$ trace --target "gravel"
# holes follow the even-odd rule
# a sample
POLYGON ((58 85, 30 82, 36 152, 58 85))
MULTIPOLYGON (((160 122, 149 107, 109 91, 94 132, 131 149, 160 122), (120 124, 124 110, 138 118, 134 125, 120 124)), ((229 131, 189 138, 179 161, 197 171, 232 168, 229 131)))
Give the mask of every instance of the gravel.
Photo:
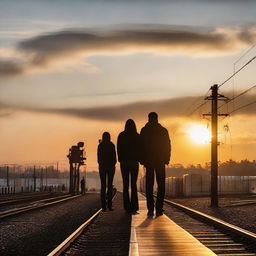
POLYGON ((131 219, 131 215, 126 213, 123 209, 123 205, 122 194, 118 192, 113 202, 114 211, 101 212, 99 216, 95 220, 82 234, 71 246, 66 252, 63 256, 78 256, 82 255, 93 256, 128 256, 129 250, 130 235, 131 219))
POLYGON ((46 255, 57 246, 97 210, 100 208, 99 194, 86 194, 86 195, 58 204, 17 216, 2 220, 0 226, 0 255, 27 255, 25 256, 34 255, 46 255))
POLYGON ((239 206, 231 206, 235 201, 242 200, 255 199, 255 197, 251 197, 244 195, 236 195, 238 196, 233 196, 221 197, 219 200, 219 208, 210 208, 210 198, 206 197, 197 198, 169 199, 171 200, 194 209, 218 218, 237 226, 250 231, 256 234, 256 204, 239 206))

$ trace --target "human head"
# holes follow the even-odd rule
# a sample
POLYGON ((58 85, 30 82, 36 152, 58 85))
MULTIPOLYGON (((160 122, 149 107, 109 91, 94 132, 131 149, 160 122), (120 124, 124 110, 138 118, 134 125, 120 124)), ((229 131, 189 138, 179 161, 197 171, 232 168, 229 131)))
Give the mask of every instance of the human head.
POLYGON ((104 132, 102 136, 102 140, 103 142, 107 142, 110 141, 110 137, 111 139, 110 134, 109 132, 104 132))
POLYGON ((157 123, 158 121, 158 114, 155 112, 150 112, 148 115, 148 119, 150 123, 157 123))
POLYGON ((129 119, 126 121, 125 127, 125 131, 130 132, 137 132, 136 125, 134 121, 135 120, 129 119))

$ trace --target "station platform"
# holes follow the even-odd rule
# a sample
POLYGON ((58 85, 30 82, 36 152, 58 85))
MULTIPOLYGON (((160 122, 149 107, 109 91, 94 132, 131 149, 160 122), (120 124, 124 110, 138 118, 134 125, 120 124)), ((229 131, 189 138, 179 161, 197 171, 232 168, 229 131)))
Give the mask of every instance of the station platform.
POLYGON ((165 215, 155 218, 148 218, 147 213, 146 199, 143 195, 139 194, 139 200, 140 214, 132 216, 131 227, 131 231, 129 251, 129 256, 166 256, 164 255, 172 256, 211 256, 216 254, 206 247, 190 234, 185 230, 179 226, 170 219, 165 215))

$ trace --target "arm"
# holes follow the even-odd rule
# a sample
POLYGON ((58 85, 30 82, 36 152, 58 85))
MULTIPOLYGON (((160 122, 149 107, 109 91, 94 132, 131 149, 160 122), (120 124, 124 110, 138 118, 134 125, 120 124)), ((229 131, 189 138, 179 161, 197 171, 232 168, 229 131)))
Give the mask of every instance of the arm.
POLYGON ((99 165, 102 159, 102 155, 101 144, 99 144, 97 150, 97 161, 99 165))
POLYGON ((145 163, 145 149, 144 151, 145 145, 145 133, 143 128, 142 128, 140 133, 139 140, 139 154, 140 162, 143 166, 145 163))
POLYGON ((118 137, 117 143, 117 147, 118 161, 121 162, 123 158, 123 144, 121 132, 118 137))
POLYGON ((117 161, 116 157, 116 153, 115 146, 112 142, 113 150, 112 149, 113 153, 113 159, 114 165, 115 165, 117 161))
POLYGON ((164 136, 164 140, 165 144, 164 142, 165 148, 166 162, 164 163, 169 164, 171 155, 171 143, 168 131, 169 130, 165 129, 164 136))

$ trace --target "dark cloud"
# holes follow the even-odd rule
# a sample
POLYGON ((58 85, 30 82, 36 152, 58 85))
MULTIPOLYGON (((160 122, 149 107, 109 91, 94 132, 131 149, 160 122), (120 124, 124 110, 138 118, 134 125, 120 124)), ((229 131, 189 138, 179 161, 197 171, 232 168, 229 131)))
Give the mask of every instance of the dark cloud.
POLYGON ((95 30, 90 29, 84 30, 64 31, 42 35, 22 41, 17 46, 17 50, 25 55, 24 56, 26 65, 22 66, 14 62, 0 62, 0 74, 11 75, 21 74, 27 70, 35 68, 46 68, 48 64, 67 59, 102 54, 119 54, 141 52, 148 52, 165 54, 172 54, 185 55, 190 54, 198 56, 213 54, 227 54, 239 50, 243 47, 255 41, 255 31, 252 29, 217 29, 213 31, 201 31, 190 30, 179 27, 175 28, 167 25, 155 25, 139 25, 128 28, 99 29, 95 30))
POLYGON ((52 113, 90 119, 110 121, 120 121, 125 120, 128 118, 145 119, 148 113, 152 111, 158 112, 162 118, 167 117, 184 116, 184 111, 188 106, 190 104, 199 97, 185 97, 183 98, 177 98, 164 100, 152 101, 145 101, 126 104, 122 105, 106 106, 90 108, 86 108, 82 109, 81 108, 51 109, 35 109, 35 111, 52 113))
POLYGON ((11 76, 20 75, 24 72, 24 68, 22 64, 15 63, 14 61, 1 61, 0 59, 0 77, 3 76, 11 76))
MULTIPOLYGON (((79 118, 106 121, 123 121, 129 118, 133 118, 137 120, 144 120, 147 118, 147 114, 152 111, 159 113, 160 118, 182 117, 185 118, 201 118, 201 113, 208 113, 210 103, 200 110, 200 114, 198 111, 194 113, 194 117, 189 115, 197 106, 201 104, 203 99, 197 96, 193 96, 191 97, 182 97, 163 100, 151 101, 143 101, 126 104, 109 106, 104 106, 89 108, 64 108, 60 109, 56 108, 42 108, 34 107, 34 108, 22 106, 16 107, 12 106, 0 105, 1 110, 21 111, 26 111, 38 113, 45 113, 63 115, 79 118)), ((252 93, 244 95, 236 100, 234 104, 234 108, 236 109, 251 102, 254 102, 256 97, 256 93, 252 93)), ((233 113, 233 115, 245 115, 252 116, 256 115, 256 103, 233 113)), ((219 109, 219 113, 226 113, 233 110, 233 102, 230 102, 228 107, 226 105, 219 109)))

